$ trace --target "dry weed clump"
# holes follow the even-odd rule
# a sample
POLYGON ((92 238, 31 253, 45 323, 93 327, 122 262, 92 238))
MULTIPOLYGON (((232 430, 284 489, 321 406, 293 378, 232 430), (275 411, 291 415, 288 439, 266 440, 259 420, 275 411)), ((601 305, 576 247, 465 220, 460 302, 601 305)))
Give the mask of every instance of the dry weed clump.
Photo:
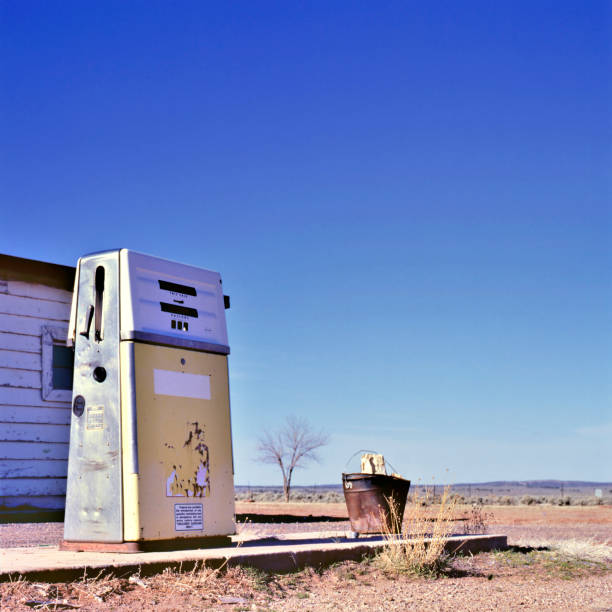
POLYGON ((463 534, 486 534, 488 531, 488 523, 493 517, 493 513, 485 512, 482 504, 473 504, 469 512, 462 525, 463 529, 463 534))
POLYGON ((9 582, 5 584, 0 597, 0 610, 4 610, 7 602, 25 600, 29 594, 32 585, 21 576, 16 579, 9 578, 9 582))
POLYGON ((85 574, 80 580, 63 584, 29 582, 21 577, 4 585, 0 592, 0 610, 37 609, 44 610, 77 609, 97 609, 96 605, 105 604, 107 600, 115 595, 121 595, 124 591, 121 579, 108 575, 103 575, 104 569, 96 577, 89 577, 85 574))
MULTIPOLYGON (((450 487, 446 486, 440 498, 439 507, 432 520, 426 509, 431 499, 431 492, 428 488, 423 492, 415 489, 409 501, 402 529, 386 529, 384 535, 386 541, 385 545, 376 557, 375 562, 382 571, 397 573, 410 573, 418 575, 440 576, 449 565, 450 557, 446 551, 446 545, 453 528, 455 515, 456 498, 450 495, 450 487)), ((390 499, 391 525, 398 525, 398 513, 396 504, 390 499)))

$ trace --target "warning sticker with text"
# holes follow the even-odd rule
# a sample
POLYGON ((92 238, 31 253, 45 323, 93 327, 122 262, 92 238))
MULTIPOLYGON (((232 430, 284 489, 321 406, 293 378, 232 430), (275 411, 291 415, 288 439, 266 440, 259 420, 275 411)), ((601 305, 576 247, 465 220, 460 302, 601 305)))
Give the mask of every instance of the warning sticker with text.
POLYGON ((203 504, 174 504, 175 524, 175 531, 184 531, 203 530, 203 504))
POLYGON ((104 406, 87 406, 86 427, 87 430, 100 430, 104 429, 104 406))

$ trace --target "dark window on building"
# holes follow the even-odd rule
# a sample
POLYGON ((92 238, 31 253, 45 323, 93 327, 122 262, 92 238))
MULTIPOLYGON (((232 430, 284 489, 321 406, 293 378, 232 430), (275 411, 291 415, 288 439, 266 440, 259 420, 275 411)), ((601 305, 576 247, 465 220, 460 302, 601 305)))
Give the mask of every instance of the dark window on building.
POLYGON ((41 355, 42 359, 41 382, 41 394, 43 400, 51 402, 71 402, 72 393, 73 367, 74 358, 72 348, 65 345, 68 332, 66 327, 46 326, 41 326, 41 355))
POLYGON ((53 389, 72 390, 73 381, 74 353, 72 349, 68 347, 59 345, 53 345, 52 360, 52 383, 53 389))

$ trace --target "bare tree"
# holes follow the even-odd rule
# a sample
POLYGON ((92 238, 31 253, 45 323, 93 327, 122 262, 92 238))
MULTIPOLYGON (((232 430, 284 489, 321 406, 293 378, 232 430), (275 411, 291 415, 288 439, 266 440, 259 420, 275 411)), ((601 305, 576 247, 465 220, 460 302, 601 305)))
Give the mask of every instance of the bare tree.
POLYGON ((319 461, 316 450, 329 443, 329 435, 321 431, 315 431, 306 420, 291 415, 281 428, 272 432, 267 431, 259 436, 257 449, 261 460, 266 463, 278 464, 282 472, 283 478, 283 489, 286 503, 290 498, 291 481, 294 470, 311 460, 319 461))

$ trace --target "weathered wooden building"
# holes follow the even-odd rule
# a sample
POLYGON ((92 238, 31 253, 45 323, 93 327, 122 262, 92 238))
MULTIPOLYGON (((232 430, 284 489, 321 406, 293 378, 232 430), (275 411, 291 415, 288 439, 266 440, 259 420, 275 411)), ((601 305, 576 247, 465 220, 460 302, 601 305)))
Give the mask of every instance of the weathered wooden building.
POLYGON ((0 255, 0 522, 33 518, 60 518, 64 510, 68 451, 73 358, 72 349, 66 348, 66 341, 75 268, 5 255, 0 255))

